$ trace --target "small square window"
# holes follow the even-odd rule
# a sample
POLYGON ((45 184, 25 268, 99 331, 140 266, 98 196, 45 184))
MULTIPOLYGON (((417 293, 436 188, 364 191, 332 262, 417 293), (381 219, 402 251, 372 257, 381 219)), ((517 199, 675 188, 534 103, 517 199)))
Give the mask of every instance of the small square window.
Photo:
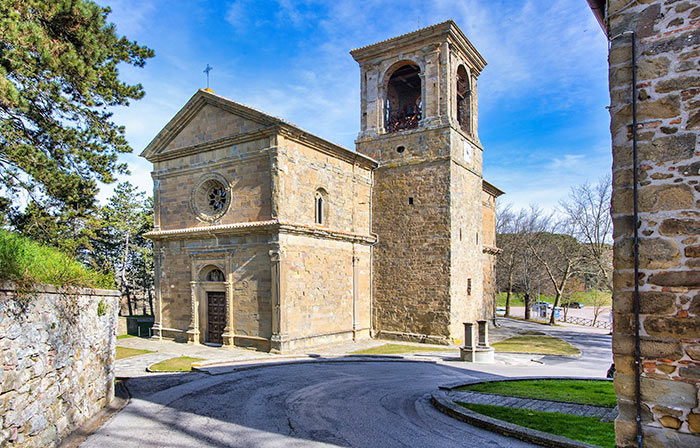
POLYGON ((413 205, 414 203, 414 199, 413 197, 409 197, 408 199, 408 203, 409 205, 413 205))

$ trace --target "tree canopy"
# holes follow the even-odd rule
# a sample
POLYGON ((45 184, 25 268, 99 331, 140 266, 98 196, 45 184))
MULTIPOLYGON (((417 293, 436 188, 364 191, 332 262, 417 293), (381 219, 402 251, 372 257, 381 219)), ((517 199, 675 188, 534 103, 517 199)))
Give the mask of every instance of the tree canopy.
POLYGON ((98 181, 109 183, 114 181, 117 174, 128 172, 126 165, 118 163, 117 154, 132 151, 124 135, 124 128, 111 121, 110 107, 128 105, 130 100, 142 98, 145 92, 140 84, 130 85, 119 80, 119 63, 142 67, 153 54, 152 50, 116 34, 115 26, 107 21, 110 9, 85 0, 0 0, 0 188, 6 197, 0 204, 6 216, 12 210, 18 214, 17 202, 6 200, 21 191, 28 193, 30 208, 22 215, 24 220, 37 219, 28 227, 46 225, 41 215, 55 209, 64 214, 86 216, 94 207, 98 181))

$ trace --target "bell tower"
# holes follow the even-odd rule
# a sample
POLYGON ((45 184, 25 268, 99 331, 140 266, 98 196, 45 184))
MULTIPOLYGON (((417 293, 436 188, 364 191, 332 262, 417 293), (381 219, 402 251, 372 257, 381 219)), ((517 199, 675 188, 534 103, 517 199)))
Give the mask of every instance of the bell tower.
POLYGON ((482 199, 482 146, 478 137, 477 104, 477 78, 487 63, 452 20, 351 51, 361 70, 361 130, 356 141, 357 151, 378 161, 373 192, 373 231, 380 237, 373 254, 374 331, 379 337, 447 344, 458 341, 463 334, 462 322, 490 318, 492 305, 484 300, 482 199))

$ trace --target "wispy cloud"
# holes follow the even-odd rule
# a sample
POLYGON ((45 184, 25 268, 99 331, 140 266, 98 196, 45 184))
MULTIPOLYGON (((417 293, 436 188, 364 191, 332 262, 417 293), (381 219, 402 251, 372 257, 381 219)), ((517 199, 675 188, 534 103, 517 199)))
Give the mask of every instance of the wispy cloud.
MULTIPOLYGON (((196 90, 204 85, 202 70, 207 62, 214 66, 212 86, 216 93, 284 118, 316 134, 351 148, 360 126, 359 68, 348 54, 349 50, 452 18, 489 62, 479 80, 480 137, 485 146, 485 176, 508 192, 503 201, 526 205, 534 201, 551 207, 573 184, 598 178, 611 167, 607 125, 608 116, 603 108, 607 103, 606 41, 592 15, 582 0, 428 0, 420 3, 401 0, 298 0, 237 0, 224 3, 204 0, 187 5, 159 0, 144 3, 133 0, 111 1, 119 31, 154 48, 157 56, 142 71, 125 67, 123 74, 130 80, 143 83, 148 95, 127 110, 117 110, 115 120, 127 126, 127 136, 138 154, 196 90)), ((126 159, 132 168, 131 180, 150 188, 149 163, 133 155, 126 159)))

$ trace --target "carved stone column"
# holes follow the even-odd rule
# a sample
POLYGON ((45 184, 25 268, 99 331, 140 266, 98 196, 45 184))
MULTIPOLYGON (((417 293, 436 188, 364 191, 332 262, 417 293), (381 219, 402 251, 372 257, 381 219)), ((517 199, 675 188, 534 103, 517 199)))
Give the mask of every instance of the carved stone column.
POLYGON ((223 332, 222 336, 223 342, 223 346, 228 347, 234 347, 234 336, 235 334, 233 322, 233 283, 234 282, 230 281, 225 282, 226 288, 226 300, 225 307, 226 325, 223 332))
POLYGON ((188 343, 195 344, 200 344, 199 317, 199 302, 197 292, 198 286, 198 282, 194 281, 190 281, 191 291, 191 319, 189 328, 187 332, 188 338, 188 343))
POLYGON ((269 251, 271 266, 272 325, 271 344, 271 352, 280 353, 286 349, 288 337, 287 330, 286 314, 284 309, 285 281, 283 270, 283 253, 278 246, 269 251))
POLYGON ((358 308, 359 280, 359 264, 360 258, 353 253, 352 260, 352 305, 352 318, 353 340, 355 340, 357 336, 357 332, 359 325, 358 308))

